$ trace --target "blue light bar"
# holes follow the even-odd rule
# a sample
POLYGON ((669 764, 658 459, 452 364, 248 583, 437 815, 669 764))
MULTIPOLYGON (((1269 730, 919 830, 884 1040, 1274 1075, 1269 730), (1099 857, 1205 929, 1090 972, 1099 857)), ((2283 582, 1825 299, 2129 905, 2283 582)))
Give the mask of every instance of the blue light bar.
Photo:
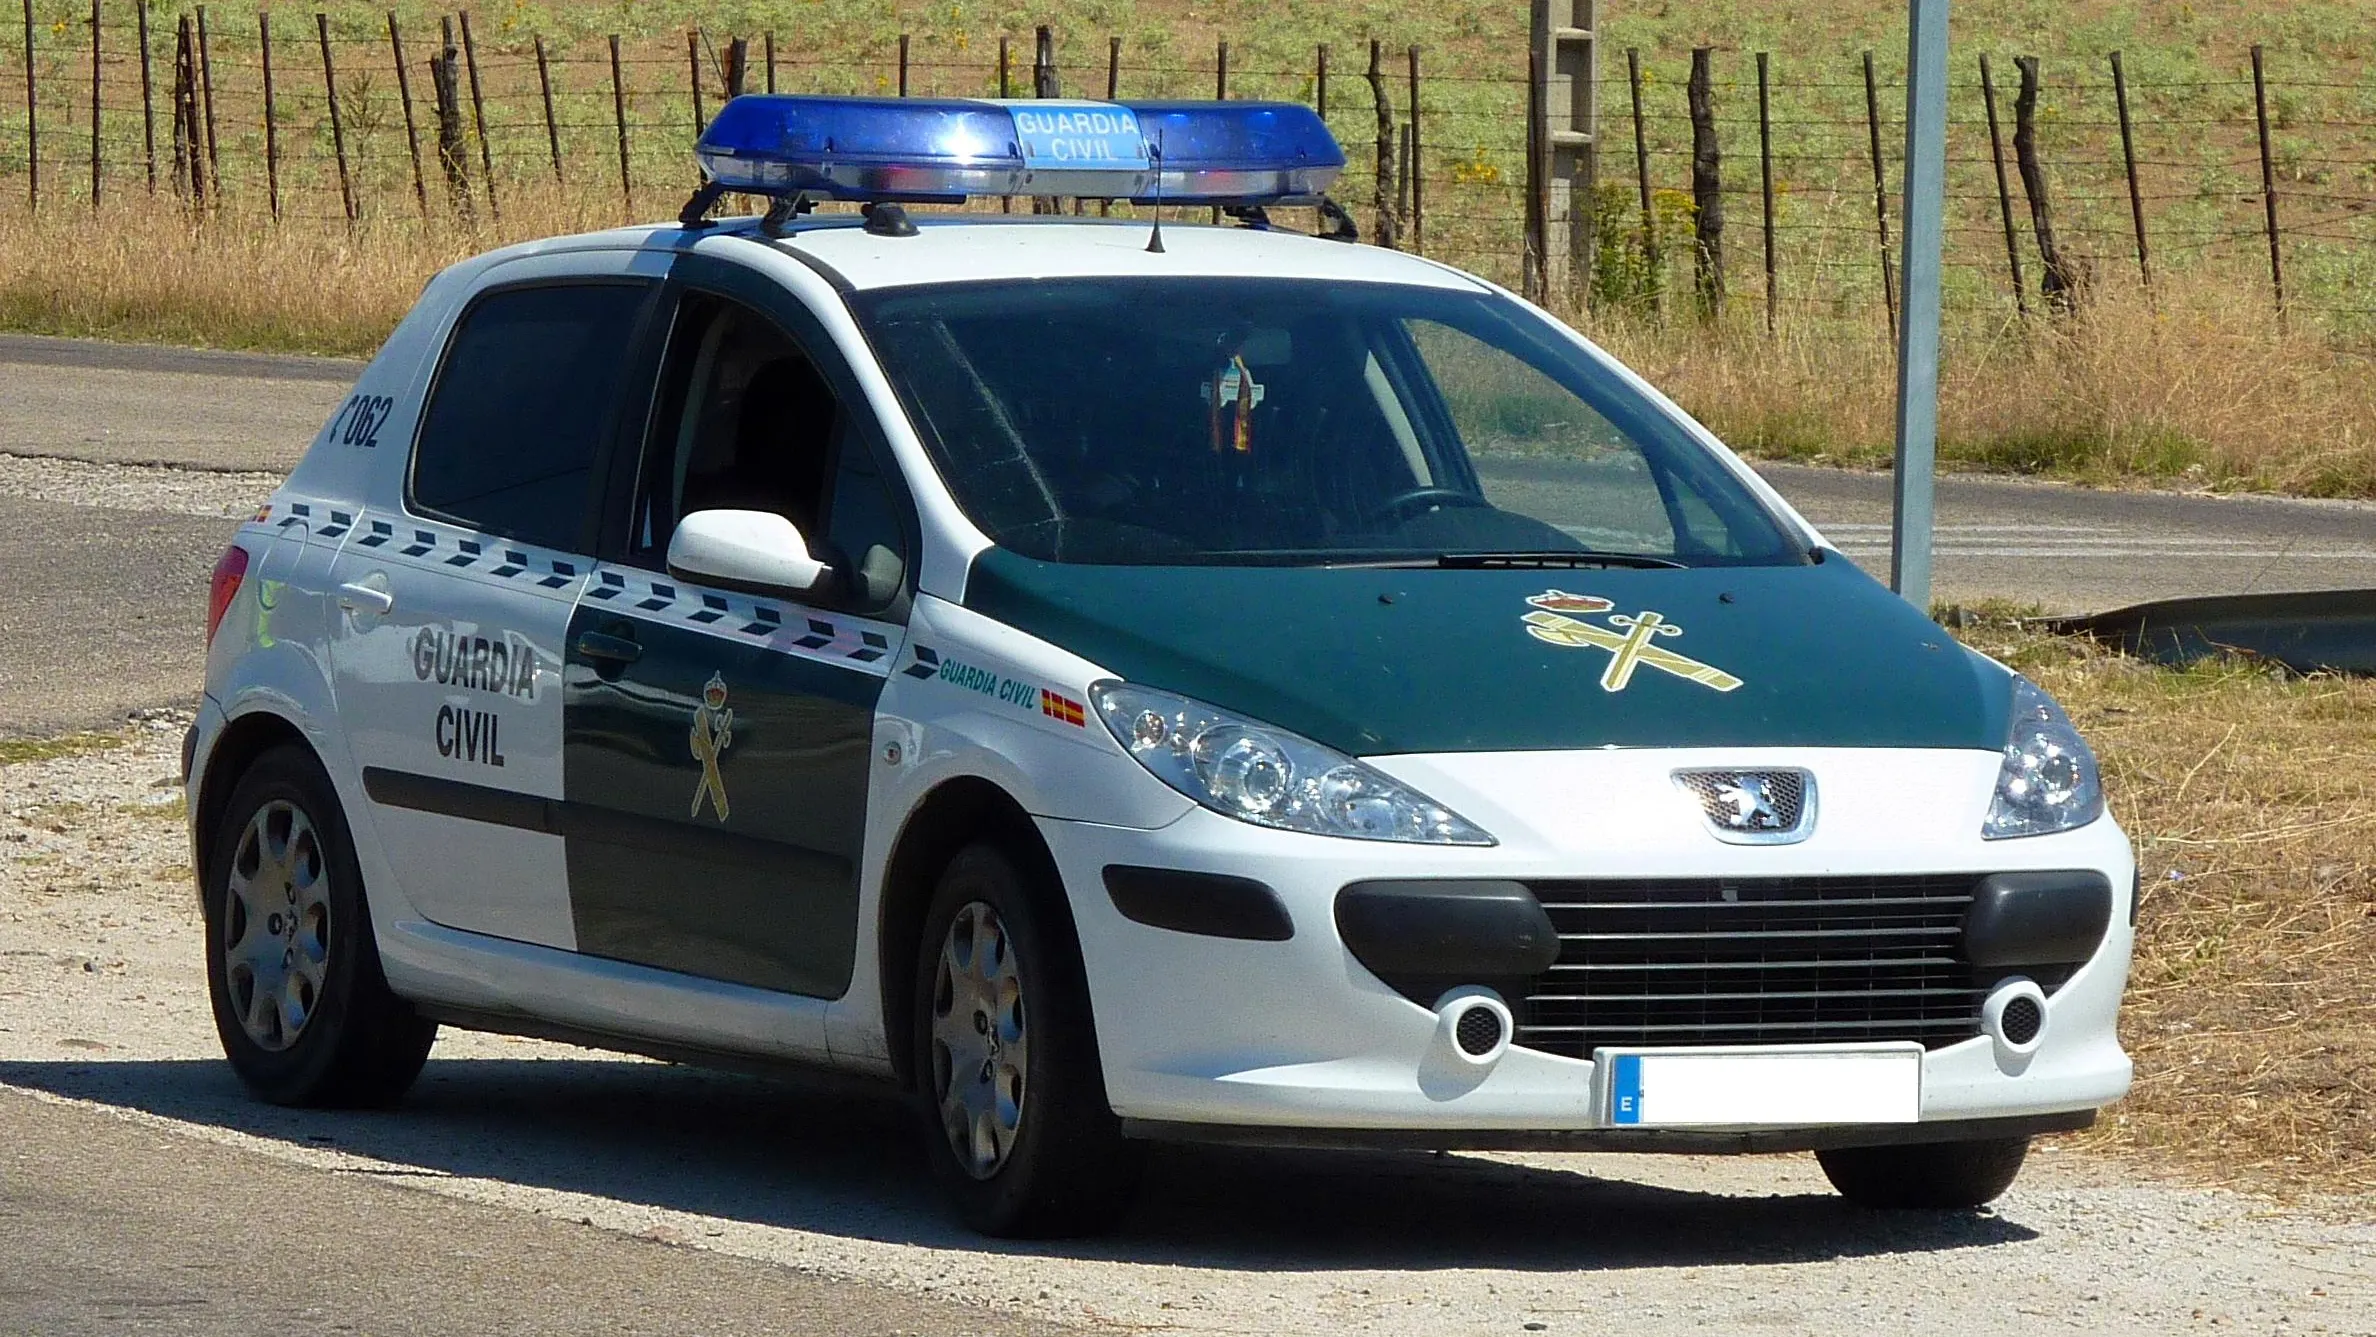
POLYGON ((1292 103, 1179 101, 1110 103, 1058 100, 900 99, 791 95, 744 95, 728 102, 702 135, 695 150, 706 179, 719 188, 746 193, 859 201, 952 202, 989 195, 1044 195, 1206 205, 1257 205, 1318 198, 1346 163, 1341 149, 1312 109, 1292 103))

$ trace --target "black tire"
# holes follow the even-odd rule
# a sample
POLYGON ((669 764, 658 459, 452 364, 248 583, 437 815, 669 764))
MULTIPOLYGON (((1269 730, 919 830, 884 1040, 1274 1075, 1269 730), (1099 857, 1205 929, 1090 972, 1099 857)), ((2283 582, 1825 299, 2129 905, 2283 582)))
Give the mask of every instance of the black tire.
POLYGON ((1962 1142, 1909 1144, 1821 1151, 1816 1154, 1828 1179, 1843 1197, 1860 1206, 1883 1209, 1973 1209, 1991 1202, 2008 1190, 2022 1167, 2029 1144, 2027 1136, 1962 1142))
POLYGON ((233 1070, 256 1096, 276 1105, 374 1108, 396 1103, 416 1079, 435 1039, 436 1026, 391 992, 384 977, 348 826, 330 781, 309 750, 290 743, 265 752, 241 775, 212 832, 204 885, 209 990, 220 1040, 233 1070), (251 890, 266 883, 256 857, 269 851, 268 829, 294 833, 280 841, 292 870, 288 946, 282 955, 284 988, 265 989, 258 970, 271 970, 269 944, 233 955, 236 947, 258 944, 250 929, 278 931, 279 913, 259 926, 234 886, 234 871, 251 890), (307 1004, 293 1029, 279 1008, 253 1008, 260 988, 268 999, 288 994, 307 1004), (301 949, 319 957, 317 986, 287 965, 301 949), (253 1033, 242 1015, 263 1017, 264 1037, 253 1033))
MULTIPOLYGON (((1084 972, 1059 887, 1036 888, 1006 853, 986 844, 962 849, 943 872, 925 917, 917 949, 911 1051, 927 1156, 965 1224, 987 1236, 1047 1238, 1088 1234, 1110 1225, 1136 1197, 1143 1161, 1141 1146, 1124 1138, 1105 1092, 1084 972), (985 1174, 959 1151, 944 1115, 943 1095, 959 1075, 935 1034, 935 1021, 951 1011, 941 953, 961 915, 978 927, 981 905, 994 912, 1003 950, 1011 951, 1018 996, 1013 1033, 1028 1040, 1020 1069, 1021 1084, 1011 1135, 994 1140, 1000 1152, 985 1174)), ((980 1070, 998 1066, 1001 1051, 992 1044, 980 1070)))

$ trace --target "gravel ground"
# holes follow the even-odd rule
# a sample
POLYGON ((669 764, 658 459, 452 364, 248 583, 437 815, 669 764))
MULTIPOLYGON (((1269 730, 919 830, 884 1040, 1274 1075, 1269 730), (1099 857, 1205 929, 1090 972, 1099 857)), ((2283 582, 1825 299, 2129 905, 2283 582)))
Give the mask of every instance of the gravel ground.
POLYGON ((1585 1333, 1622 1325, 1636 1333, 1885 1331, 1979 1337, 2070 1328, 2099 1332, 2376 1332, 2376 1233, 2366 1201, 2290 1209, 2221 1191, 2136 1182, 2127 1167, 2047 1147, 1998 1210, 1975 1215, 1867 1216, 1830 1197, 1811 1158, 1304 1155, 1170 1149, 1157 1156, 1147 1201, 1114 1238, 1065 1246, 988 1245, 957 1232, 940 1214, 898 1108, 880 1097, 726 1077, 529 1041, 448 1032, 417 1095, 396 1115, 273 1110, 246 1101, 219 1062, 207 1012, 175 767, 183 715, 145 718, 125 747, 0 766, 0 1083, 325 1171, 369 1174, 425 1190, 691 1247, 1053 1320, 1188 1332, 1585 1333))
POLYGON ((268 472, 218 472, 159 466, 102 464, 84 461, 0 453, 0 496, 117 511, 133 511, 234 519, 249 517, 280 485, 281 475, 268 472))

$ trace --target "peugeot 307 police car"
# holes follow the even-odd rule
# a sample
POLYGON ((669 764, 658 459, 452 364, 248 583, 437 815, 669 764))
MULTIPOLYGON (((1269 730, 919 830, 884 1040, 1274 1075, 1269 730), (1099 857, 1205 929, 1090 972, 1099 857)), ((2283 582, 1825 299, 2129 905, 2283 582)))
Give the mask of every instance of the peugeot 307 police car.
POLYGON ((1813 1149, 1840 1191, 1870 1205, 1978 1205, 2011 1183, 2032 1134, 2084 1126, 2131 1078, 2113 1026, 2133 940, 2133 857, 2073 724, 2035 685, 1959 644, 1848 561, 1714 438, 1633 373, 1525 301, 1442 263, 1340 240, 1347 220, 1321 197, 1344 158, 1310 111, 1280 104, 1096 104, 743 97, 724 108, 699 145, 708 184, 679 223, 538 241, 439 274, 214 576, 207 685, 187 782, 214 1012, 231 1064, 263 1099, 290 1103, 391 1102, 416 1078, 439 1024, 559 1038, 681 1060, 842 1068, 912 1090, 938 1173, 975 1227, 1014 1234, 1090 1228, 1129 1198, 1137 1149, 1154 1140, 1695 1151, 1813 1149), (1234 226, 909 211, 898 206, 997 194, 1227 207, 1234 226), (1300 200, 1337 220, 1328 238, 1273 227, 1263 208, 1300 200), (768 197, 765 217, 703 218, 724 191, 768 197))

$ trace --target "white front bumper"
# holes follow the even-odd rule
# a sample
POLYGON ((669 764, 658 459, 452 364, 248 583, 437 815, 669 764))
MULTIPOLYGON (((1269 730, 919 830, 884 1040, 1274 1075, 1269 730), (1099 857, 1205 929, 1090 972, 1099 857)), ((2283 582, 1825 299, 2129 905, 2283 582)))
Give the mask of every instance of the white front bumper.
POLYGON ((1925 1054, 1920 1118, 1927 1122, 2020 1117, 2099 1108, 2126 1092, 2132 1066, 2117 1044, 2114 1019, 2130 960, 2133 857, 2126 837, 2108 817, 2078 832, 1990 843, 1977 836, 1998 759, 1993 753, 1905 751, 1731 750, 1519 754, 1380 759, 1376 764, 1475 820, 1502 841, 1489 850, 1407 846, 1304 836, 1256 828, 1200 809, 1155 832, 1043 819, 1040 825, 1064 876, 1086 960, 1109 1098, 1117 1113, 1132 1120, 1284 1129, 1563 1132, 1599 1128, 1593 1063, 1515 1046, 1488 1070, 1459 1060, 1433 1014, 1376 979, 1344 946, 1334 920, 1335 895, 1346 883, 1373 878, 1495 878, 1521 881, 1640 876, 1764 876, 2096 870, 2114 886, 2113 922, 2093 959, 2051 996, 2042 1044, 2024 1059, 2004 1058, 1985 1036, 1925 1054), (1288 942, 1247 941, 1182 933, 1126 920, 1103 889, 1102 870, 1111 863, 1249 876, 1277 890, 1295 926, 1288 942), (1797 846, 1739 847, 1716 842, 1667 777, 1678 766, 1806 766, 1817 775, 1824 807, 1814 837, 1797 846))

